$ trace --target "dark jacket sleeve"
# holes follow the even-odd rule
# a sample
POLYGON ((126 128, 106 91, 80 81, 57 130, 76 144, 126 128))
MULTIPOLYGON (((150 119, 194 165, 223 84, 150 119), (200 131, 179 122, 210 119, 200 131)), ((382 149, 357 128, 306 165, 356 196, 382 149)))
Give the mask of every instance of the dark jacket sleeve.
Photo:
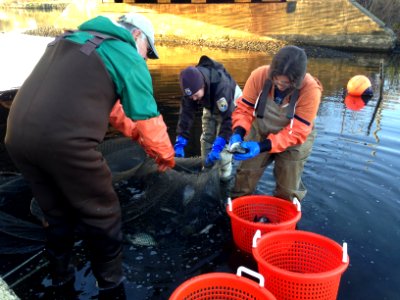
POLYGON ((232 134, 232 113, 234 109, 234 94, 236 86, 236 83, 232 80, 224 75, 223 74, 221 80, 218 84, 215 89, 215 94, 213 98, 214 104, 214 109, 219 112, 222 118, 222 122, 218 136, 222 137, 228 142, 232 134), (224 98, 228 106, 226 111, 221 111, 217 103, 219 101, 223 101, 224 98))
POLYGON ((189 139, 190 135, 190 132, 193 122, 196 109, 196 103, 190 99, 186 97, 182 97, 181 99, 181 103, 178 123, 177 125, 177 129, 176 133, 187 139, 189 139))

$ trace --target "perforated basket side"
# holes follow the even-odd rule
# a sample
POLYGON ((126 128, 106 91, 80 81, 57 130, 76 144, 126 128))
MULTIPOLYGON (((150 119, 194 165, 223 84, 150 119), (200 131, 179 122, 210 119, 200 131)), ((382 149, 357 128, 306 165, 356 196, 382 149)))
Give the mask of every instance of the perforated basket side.
POLYGON ((233 300, 276 300, 275 296, 270 292, 253 281, 249 279, 226 273, 210 273, 197 276, 186 281, 179 286, 170 297, 169 300, 201 300, 210 299, 233 300))
POLYGON ((320 235, 314 233, 302 231, 279 231, 262 236, 257 243, 257 247, 253 249, 253 253, 254 257, 257 262, 259 271, 266 279, 266 287, 279 299, 318 299, 331 300, 336 299, 342 273, 346 270, 348 263, 342 263, 342 256, 343 252, 341 246, 334 241, 320 235))

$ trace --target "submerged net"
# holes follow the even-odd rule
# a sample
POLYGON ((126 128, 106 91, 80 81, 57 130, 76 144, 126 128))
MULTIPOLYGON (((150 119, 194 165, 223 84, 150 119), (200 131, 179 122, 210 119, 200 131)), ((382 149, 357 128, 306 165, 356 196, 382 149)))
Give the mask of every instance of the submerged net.
MULTIPOLYGON (((114 187, 119 197, 122 210, 124 241, 124 270, 132 288, 132 294, 126 299, 167 299, 176 287, 185 280, 193 276, 214 270, 215 264, 226 259, 230 252, 232 245, 229 222, 224 209, 225 187, 221 186, 217 168, 203 169, 201 158, 176 158, 176 168, 159 174, 154 160, 150 159, 138 144, 126 138, 111 138, 102 143, 98 150, 102 152, 112 171, 114 187)), ((21 298, 43 298, 44 294, 52 292, 48 278, 47 263, 42 254, 45 238, 40 220, 43 216, 24 178, 19 173, 2 173, 0 177, 0 254, 9 254, 7 261, 3 261, 2 273, 9 284, 21 298), (16 255, 20 258, 12 259, 16 255)), ((75 275, 80 290, 75 293, 96 297, 97 289, 84 248, 77 243, 74 250, 75 275)))
MULTIPOLYGON (((137 143, 125 138, 114 138, 105 141, 98 148, 106 159, 112 172, 114 187, 119 196, 121 205, 124 231, 128 236, 134 236, 139 244, 141 243, 140 233, 145 230, 147 235, 155 239, 168 235, 181 236, 186 236, 198 233, 215 220, 221 217, 223 209, 222 205, 218 171, 216 168, 202 170, 202 158, 176 158, 176 168, 162 173, 158 173, 156 163, 146 155, 142 148, 137 143)), ((32 214, 39 219, 43 217, 40 209, 32 198, 28 184, 19 173, 1 173, 0 178, 0 238, 2 242, 0 248, 0 254, 13 253, 23 253, 36 250, 44 241, 44 234, 40 223, 32 217, 32 214)))

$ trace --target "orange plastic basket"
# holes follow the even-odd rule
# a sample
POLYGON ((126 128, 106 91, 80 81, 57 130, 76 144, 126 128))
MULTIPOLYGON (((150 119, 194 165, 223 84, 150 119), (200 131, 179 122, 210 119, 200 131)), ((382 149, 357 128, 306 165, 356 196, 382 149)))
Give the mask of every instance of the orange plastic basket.
POLYGON ((277 300, 268 290, 264 288, 264 279, 262 275, 244 267, 239 267, 236 275, 227 273, 212 273, 200 275, 190 279, 181 284, 173 293, 168 300, 250 300, 277 300), (259 284, 245 277, 241 277, 242 271, 259 279, 259 284))
POLYGON ((252 240, 255 233, 258 229, 263 234, 274 231, 281 230, 294 230, 301 217, 301 211, 300 204, 296 198, 295 203, 271 196, 261 195, 252 195, 250 196, 238 197, 231 202, 228 199, 227 212, 231 220, 232 231, 235 244, 242 250, 248 253, 252 254, 252 240), (268 218, 271 223, 266 223, 254 222, 254 218, 264 216, 268 218))
POLYGON ((328 238, 314 233, 303 231, 291 231, 279 231, 269 233, 263 236, 256 242, 256 247, 252 249, 254 257, 257 262, 259 272, 266 278, 266 288, 272 292, 278 300, 289 299, 296 299, 331 300, 336 299, 342 273, 345 271, 349 263, 349 259, 347 253, 347 244, 343 243, 343 248, 334 241, 328 238))

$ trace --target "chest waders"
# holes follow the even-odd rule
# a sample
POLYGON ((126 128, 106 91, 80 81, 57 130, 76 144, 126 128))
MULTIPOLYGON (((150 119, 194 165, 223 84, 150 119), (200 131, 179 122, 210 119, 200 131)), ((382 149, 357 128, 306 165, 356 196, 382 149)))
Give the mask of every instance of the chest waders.
MULTIPOLYGON (((311 153, 316 133, 314 129, 303 144, 289 147, 283 152, 271 154, 267 152, 260 153, 259 155, 251 159, 243 161, 238 166, 235 185, 232 192, 234 198, 254 193, 258 182, 262 176, 267 166, 273 162, 275 163, 273 172, 276 182, 274 196, 284 199, 291 200, 295 197, 301 200, 305 197, 306 190, 302 182, 301 177, 307 159, 311 153)), ((275 103, 269 93, 272 87, 272 82, 268 79, 264 85, 263 90, 256 105, 255 112, 256 120, 253 122, 250 133, 245 140, 263 141, 270 133, 274 134, 277 133, 292 122, 299 94, 299 90, 294 90, 289 97, 287 104, 279 105, 275 103)))
POLYGON ((46 247, 53 279, 65 276, 71 256, 75 232, 83 239, 88 249, 93 271, 100 288, 114 287, 123 280, 121 255, 122 243, 120 203, 113 188, 111 172, 101 154, 94 149, 103 139, 107 129, 109 113, 116 100, 114 85, 101 59, 95 50, 107 37, 101 34, 93 33, 94 37, 82 45, 65 39, 71 33, 67 33, 49 44, 44 54, 17 94, 9 114, 6 141, 6 145, 14 162, 23 174, 30 182, 33 193, 42 210, 49 225, 46 229, 47 241, 46 247))
MULTIPOLYGON (((202 56, 197 67, 202 74, 209 74, 210 81, 206 83, 208 84, 210 93, 207 93, 210 98, 209 101, 209 108, 205 107, 203 108, 202 117, 202 133, 200 139, 201 155, 204 162, 212 148, 213 142, 220 133, 223 119, 215 101, 220 100, 211 98, 211 91, 215 85, 219 84, 221 76, 219 73, 225 74, 227 73, 223 65, 211 59, 206 56, 202 56)), ((228 142, 220 154, 221 160, 217 162, 219 170, 220 179, 224 181, 231 179, 232 169, 232 154, 226 150, 228 150, 228 142)), ((233 98, 233 104, 242 94, 241 88, 237 84, 232 94, 233 98)), ((232 114, 234 107, 235 106, 231 104, 228 109, 230 109, 232 114)))

